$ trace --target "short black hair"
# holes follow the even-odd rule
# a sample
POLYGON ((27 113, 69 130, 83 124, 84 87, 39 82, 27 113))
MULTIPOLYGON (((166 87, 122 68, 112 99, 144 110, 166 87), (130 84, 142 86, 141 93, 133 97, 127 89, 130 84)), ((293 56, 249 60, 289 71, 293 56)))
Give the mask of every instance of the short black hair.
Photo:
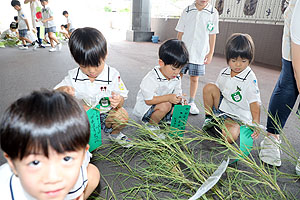
POLYGON ((63 24, 60 26, 64 26, 62 27, 67 28, 67 25, 63 24))
POLYGON ((244 59, 248 59, 250 64, 251 63, 252 63, 254 59, 255 48, 254 43, 250 35, 249 34, 235 33, 228 38, 228 39, 226 43, 225 50, 225 55, 227 63, 228 64, 230 60, 230 59, 234 59, 240 57, 244 59))
POLYGON ((18 16, 14 16, 14 20, 17 21, 18 21, 18 16))
POLYGON ((63 11, 62 15, 63 14, 64 15, 69 13, 67 11, 63 11))
POLYGON ((175 67, 176 68, 180 68, 187 64, 189 61, 189 54, 184 42, 176 39, 169 39, 162 44, 159 49, 159 59, 161 59, 165 64, 166 65, 171 65, 175 67))
POLYGON ((0 142, 2 150, 13 160, 17 158, 21 160, 30 154, 35 153, 42 153, 48 157, 48 153, 49 147, 52 147, 56 152, 61 153, 69 151, 77 151, 85 148, 89 141, 90 133, 90 128, 88 119, 86 113, 76 100, 68 94, 62 92, 42 90, 44 91, 36 91, 15 101, 5 112, 0 123, 0 142))
POLYGON ((48 0, 40 0, 41 3, 44 1, 48 2, 48 0))
POLYGON ((17 6, 21 6, 20 2, 17 0, 12 0, 11 2, 11 6, 13 6, 13 7, 17 5, 17 6))
POLYGON ((98 30, 94 28, 88 27, 84 27, 86 28, 79 28, 72 32, 71 36, 69 40, 69 48, 72 55, 74 59, 79 65, 84 67, 87 66, 92 66, 97 67, 102 64, 102 61, 104 61, 106 57, 107 53, 107 43, 105 38, 102 33, 98 30))
POLYGON ((15 29, 17 29, 18 25, 16 22, 11 22, 10 27, 10 28, 15 29))

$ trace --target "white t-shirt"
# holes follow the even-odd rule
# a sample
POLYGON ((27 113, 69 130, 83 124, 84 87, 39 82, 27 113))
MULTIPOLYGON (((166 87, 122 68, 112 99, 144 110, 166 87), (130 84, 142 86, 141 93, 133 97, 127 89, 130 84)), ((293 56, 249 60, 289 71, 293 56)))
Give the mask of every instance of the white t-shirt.
POLYGON ((282 40, 282 58, 284 58, 286 60, 291 61, 291 39, 290 30, 291 20, 294 10, 297 0, 291 0, 289 1, 289 5, 287 8, 284 13, 284 26, 282 40))
POLYGON ((21 30, 28 29, 28 28, 24 20, 28 18, 26 16, 22 9, 21 8, 18 12, 18 29, 21 30))
POLYGON ((8 29, 3 32, 2 33, 0 37, 0 39, 3 39, 7 36, 5 35, 9 35, 11 37, 17 37, 17 32, 14 32, 10 30, 12 29, 8 29))
POLYGON ((250 103, 257 102, 261 103, 260 94, 256 77, 254 73, 249 66, 247 68, 237 75, 231 78, 231 71, 230 67, 225 67, 227 68, 222 69, 217 79, 216 84, 220 90, 223 96, 219 109, 224 112, 238 117, 242 121, 248 123, 252 123, 252 117, 250 109, 250 103))
MULTIPOLYGON (((122 97, 127 98, 128 92, 122 80, 118 71, 115 68, 109 67, 106 63, 103 70, 99 75, 94 82, 90 81, 88 76, 81 71, 80 68, 76 68, 69 71, 67 76, 61 82, 53 88, 56 89, 62 86, 72 86, 75 90, 75 95, 77 99, 83 99, 93 106, 96 106, 99 102, 101 98, 106 97, 111 97, 111 93, 114 92, 120 94, 122 97)), ((107 112, 111 109, 110 105, 109 107, 101 108, 102 112, 107 112)))
POLYGON ((151 105, 146 105, 145 100, 152 100, 154 96, 162 96, 168 94, 173 94, 182 95, 181 83, 181 79, 179 75, 175 78, 170 80, 167 80, 161 72, 159 66, 157 66, 149 72, 148 73, 143 79, 140 85, 140 89, 137 95, 136 102, 133 112, 135 115, 142 118, 151 106, 151 105))
MULTIPOLYGON (((9 163, 6 163, 0 166, 0 189, 1 199, 6 200, 37 200, 34 198, 25 191, 22 186, 20 180, 17 176, 15 176, 8 164, 9 163)), ((87 152, 85 158, 81 167, 80 173, 78 177, 77 181, 74 186, 64 200, 71 200, 76 198, 80 196, 83 192, 86 187, 88 182, 87 177, 87 167, 90 161, 91 155, 87 150, 87 152)))
MULTIPOLYGON (((42 19, 47 19, 53 16, 53 12, 49 6, 46 6, 46 7, 42 9, 42 19)), ((48 22, 44 23, 45 28, 50 28, 55 26, 54 20, 50 20, 52 21, 46 21, 48 22)))
POLYGON ((203 10, 199 11, 196 7, 194 3, 183 10, 182 14, 175 29, 175 30, 179 32, 183 32, 182 41, 186 44, 189 54, 189 62, 195 64, 204 64, 205 57, 209 52, 210 48, 209 43, 209 34, 215 34, 219 33, 219 17, 218 12, 212 5, 208 3, 208 4, 203 10))
POLYGON ((37 39, 36 35, 31 31, 28 31, 25 37, 26 38, 27 38, 32 41, 36 41, 37 39))
POLYGON ((292 15, 291 24, 290 33, 291 31, 291 39, 295 44, 300 45, 300 22, 299 24, 300 16, 300 1, 298 0, 295 6, 294 11, 292 15))
POLYGON ((69 15, 67 19, 67 24, 71 24, 69 26, 69 31, 73 29, 74 29, 74 27, 71 19, 69 15))
POLYGON ((39 19, 37 23, 36 21, 37 17, 36 19, 37 8, 41 8, 39 9, 42 10, 42 6, 39 0, 33 0, 35 1, 31 1, 30 4, 31 13, 32 21, 33 28, 40 27, 42 24, 40 20, 39 19))

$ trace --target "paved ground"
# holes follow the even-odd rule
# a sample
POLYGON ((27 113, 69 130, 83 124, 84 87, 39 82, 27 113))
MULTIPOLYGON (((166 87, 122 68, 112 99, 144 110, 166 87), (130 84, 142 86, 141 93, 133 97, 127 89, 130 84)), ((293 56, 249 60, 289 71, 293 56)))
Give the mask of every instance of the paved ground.
MULTIPOLYGON (((19 97, 32 91, 42 88, 46 88, 51 89, 66 75, 68 70, 77 67, 68 50, 68 47, 65 43, 61 52, 48 53, 48 49, 43 49, 22 51, 15 48, 10 48, 0 49, 0 92, 1 96, 0 103, 0 117, 9 104, 19 97)), ((125 104, 125 108, 130 112, 130 117, 134 105, 140 82, 146 73, 157 64, 158 57, 157 52, 160 44, 146 43, 138 43, 122 41, 109 40, 109 51, 107 63, 120 71, 122 78, 129 90, 129 96, 125 104)), ((269 99, 281 69, 275 69, 271 66, 266 66, 255 64, 252 67, 257 77, 261 92, 262 106, 261 123, 266 126, 266 114, 265 109, 267 109, 269 99)), ((199 87, 196 99, 198 100, 199 106, 202 102, 202 94, 201 90, 206 83, 215 81, 220 69, 226 65, 224 57, 215 56, 211 64, 207 66, 206 76, 200 78, 199 87)), ((286 135, 298 152, 300 152, 299 139, 299 131, 298 127, 299 121, 293 113, 287 123, 285 130, 286 135)), ((195 126, 201 126, 203 122, 203 110, 201 110, 201 114, 196 116, 189 116, 189 122, 195 126)), ((104 175, 113 173, 115 168, 105 167, 105 163, 96 163, 104 175)), ((294 165, 284 161, 280 171, 294 173, 294 165)), ((188 94, 189 82, 188 77, 184 75, 183 82, 183 91, 188 94)), ((291 186, 291 190, 297 192, 300 184, 298 183, 291 186)), ((5 162, 3 156, 0 154, 0 164, 5 162)), ((256 145, 262 140, 261 136, 255 143, 256 145)), ((135 133, 128 132, 129 136, 135 133)), ((283 158, 287 157, 283 154, 283 158)), ((104 184, 102 179, 102 185, 104 184)))

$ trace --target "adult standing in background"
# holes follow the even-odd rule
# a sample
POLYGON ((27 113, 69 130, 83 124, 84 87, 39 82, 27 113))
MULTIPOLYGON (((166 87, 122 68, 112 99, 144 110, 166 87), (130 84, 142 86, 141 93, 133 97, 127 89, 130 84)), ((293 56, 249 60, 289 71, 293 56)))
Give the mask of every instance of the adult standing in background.
MULTIPOLYGON (((300 55, 299 47, 300 43, 299 30, 300 26, 299 25, 299 0, 290 0, 289 5, 284 14, 284 28, 282 40, 282 69, 278 80, 271 96, 268 109, 267 130, 267 135, 261 143, 261 150, 259 154, 260 159, 264 162, 271 165, 277 166, 281 166, 280 149, 280 145, 281 141, 279 136, 280 132, 280 129, 284 127, 299 94, 300 84, 300 70, 299 59, 300 55), (293 27, 291 30, 291 21, 293 21, 293 27), (297 3, 297 8, 298 10, 294 9, 297 3), (291 52, 293 46, 293 56, 291 52), (295 22, 297 18, 298 22, 295 22)), ((299 111, 300 106, 299 104, 298 109, 299 111)))
POLYGON ((45 48, 42 44, 42 39, 40 37, 40 33, 42 24, 41 20, 39 20, 37 16, 41 16, 42 6, 39 0, 25 0, 24 3, 25 4, 30 3, 31 14, 32 24, 33 28, 36 29, 39 47, 45 48), (40 11, 40 15, 39 13, 40 11))
MULTIPOLYGON (((298 89, 298 93, 300 90, 300 46, 300 25, 299 21, 300 17, 300 1, 298 0, 296 4, 294 12, 292 17, 291 24, 291 29, 290 27, 291 33, 291 37, 292 61, 293 67, 294 69, 295 77, 298 89)), ((299 157, 298 162, 296 168, 296 172, 299 176, 300 174, 300 159, 299 157)))

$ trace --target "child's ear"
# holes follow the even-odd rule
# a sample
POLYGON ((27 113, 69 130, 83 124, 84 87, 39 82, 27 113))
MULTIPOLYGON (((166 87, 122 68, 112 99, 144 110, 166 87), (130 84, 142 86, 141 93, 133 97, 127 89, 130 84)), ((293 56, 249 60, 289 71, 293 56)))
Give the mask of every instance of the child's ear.
POLYGON ((89 150, 90 146, 88 143, 85 149, 85 151, 89 150))
POLYGON ((158 62, 161 67, 165 66, 165 64, 160 58, 158 62))
POLYGON ((9 165, 15 175, 17 176, 17 172, 15 168, 14 164, 12 160, 8 155, 8 154, 4 152, 3 154, 9 165))

